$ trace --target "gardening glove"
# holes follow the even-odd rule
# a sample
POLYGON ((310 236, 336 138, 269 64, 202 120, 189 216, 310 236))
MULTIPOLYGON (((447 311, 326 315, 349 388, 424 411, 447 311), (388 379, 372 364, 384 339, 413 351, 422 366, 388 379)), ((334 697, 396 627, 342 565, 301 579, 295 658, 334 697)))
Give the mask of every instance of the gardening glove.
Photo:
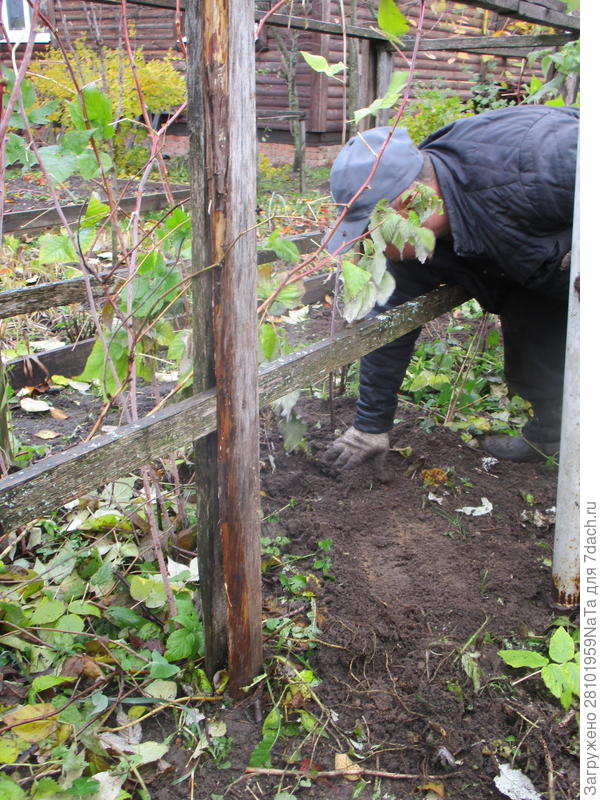
POLYGON ((389 437, 387 433, 371 433, 363 432, 351 426, 347 431, 332 444, 324 454, 322 460, 330 468, 336 470, 350 469, 370 459, 375 459, 377 468, 381 470, 385 456, 389 450, 389 437))

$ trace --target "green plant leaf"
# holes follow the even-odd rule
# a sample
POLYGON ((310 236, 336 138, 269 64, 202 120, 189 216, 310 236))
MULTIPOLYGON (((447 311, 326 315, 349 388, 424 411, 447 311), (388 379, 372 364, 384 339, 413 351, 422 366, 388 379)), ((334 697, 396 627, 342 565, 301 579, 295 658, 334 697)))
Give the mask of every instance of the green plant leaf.
POLYGON ((3 800, 26 800, 26 793, 21 787, 9 778, 3 775, 0 775, 0 797, 3 800))
POLYGON ((346 68, 342 61, 335 64, 329 64, 328 62, 323 56, 319 55, 311 54, 305 51, 300 51, 307 64, 315 71, 326 74, 329 77, 333 77, 340 72, 346 69, 346 68))
POLYGON ((137 629, 143 626, 146 622, 145 618, 137 614, 127 607, 111 606, 106 611, 107 616, 120 628, 132 628, 137 629))
POLYGON ((409 22, 405 16, 398 8, 393 0, 380 0, 377 17, 378 27, 385 33, 393 37, 398 37, 407 33, 410 28, 409 22))
POLYGON ((271 752, 274 745, 278 738, 281 727, 282 717, 281 712, 277 706, 269 712, 264 721, 262 728, 262 739, 250 755, 249 766, 256 768, 266 768, 271 767, 271 752))
POLYGON ((564 686, 569 689, 569 691, 578 696, 580 695, 580 666, 573 661, 569 661, 560 665, 564 686))
POLYGON ((546 686, 549 690, 556 698, 560 698, 564 690, 564 683, 563 674, 561 669, 561 665, 550 663, 543 667, 541 671, 542 678, 546 686))
POLYGON ((72 153, 63 151, 59 144, 38 148, 38 156, 40 161, 52 179, 56 183, 63 183, 77 171, 77 157, 72 153))
POLYGON ((278 229, 271 233, 267 239, 260 243, 260 250, 273 250, 278 259, 291 263, 295 263, 299 260, 300 256, 299 250, 296 244, 292 241, 281 236, 280 230, 278 229))
POLYGON ((78 258, 73 243, 67 234, 53 234, 49 233, 41 236, 39 242, 40 246, 39 255, 39 260, 41 264, 52 264, 70 262, 77 262, 78 258))
POLYGON ((84 152, 87 147, 93 132, 92 130, 77 130, 75 131, 68 131, 62 136, 60 144, 61 144, 64 151, 78 155, 84 152))
POLYGON ((344 296, 345 302, 361 294, 371 281, 371 276, 369 272, 361 267, 348 260, 342 261, 342 273, 344 284, 344 296))
POLYGON ((179 667, 168 662, 161 654, 154 650, 152 653, 152 663, 150 669, 150 677, 154 679, 164 679, 169 678, 175 675, 180 671, 179 667))
POLYGON ((276 332, 274 326, 268 322, 260 324, 259 335, 259 342, 263 360, 272 361, 278 354, 278 341, 276 332))
MULTIPOLYGON (((14 764, 20 754, 20 747, 16 738, 16 737, 9 733, 4 735, 0 739, 0 763, 5 764, 14 764)), ((0 793, 2 785, 0 781, 0 793)))
POLYGON ((32 681, 30 691, 35 694, 65 683, 70 683, 74 681, 73 677, 68 676, 46 675, 38 676, 32 681))
POLYGON ((516 668, 527 667, 537 669, 546 666, 549 660, 541 654, 534 651, 524 650, 502 650, 497 653, 509 666, 516 668))
POLYGON ((33 626, 46 625, 55 622, 64 614, 66 607, 62 601, 45 599, 40 602, 34 610, 28 623, 33 626))
POLYGON ((130 585, 130 592, 133 599, 144 604, 149 608, 161 608, 166 602, 166 592, 165 587, 161 579, 145 578, 136 574, 132 579, 130 585))
POLYGON ((552 660, 558 663, 563 663, 572 659, 575 653, 575 646, 572 638, 565 628, 561 626, 555 630, 550 639, 549 646, 549 655, 552 660))
POLYGON ((83 220, 83 224, 87 226, 95 226, 104 221, 108 216, 110 212, 109 206, 101 201, 96 193, 93 191, 88 202, 83 220))
POLYGON ((178 629, 171 633, 167 639, 166 648, 164 656, 167 661, 176 661, 185 658, 194 658, 203 654, 204 648, 204 638, 201 629, 194 631, 183 629, 178 629))

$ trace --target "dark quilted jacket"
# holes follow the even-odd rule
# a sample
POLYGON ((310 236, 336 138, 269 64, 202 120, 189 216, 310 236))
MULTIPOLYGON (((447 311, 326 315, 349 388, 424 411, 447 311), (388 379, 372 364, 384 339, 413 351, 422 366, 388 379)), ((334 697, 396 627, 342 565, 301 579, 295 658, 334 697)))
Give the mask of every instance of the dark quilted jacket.
POLYGON ((543 106, 519 106, 500 109, 454 122, 428 137, 418 146, 432 157, 445 201, 456 255, 466 259, 474 274, 483 269, 491 275, 502 277, 531 288, 542 288, 552 278, 563 257, 571 248, 572 226, 579 115, 578 109, 543 106))

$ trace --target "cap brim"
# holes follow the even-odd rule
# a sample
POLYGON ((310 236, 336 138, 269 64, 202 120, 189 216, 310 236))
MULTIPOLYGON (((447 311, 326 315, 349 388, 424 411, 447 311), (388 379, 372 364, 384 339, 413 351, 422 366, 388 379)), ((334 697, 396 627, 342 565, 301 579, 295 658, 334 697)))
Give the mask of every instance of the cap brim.
POLYGON ((337 228, 333 233, 330 239, 325 243, 330 231, 327 232, 322 242, 329 253, 339 255, 343 254, 356 244, 358 239, 367 231, 369 223, 369 216, 357 220, 349 221, 345 217, 337 228))

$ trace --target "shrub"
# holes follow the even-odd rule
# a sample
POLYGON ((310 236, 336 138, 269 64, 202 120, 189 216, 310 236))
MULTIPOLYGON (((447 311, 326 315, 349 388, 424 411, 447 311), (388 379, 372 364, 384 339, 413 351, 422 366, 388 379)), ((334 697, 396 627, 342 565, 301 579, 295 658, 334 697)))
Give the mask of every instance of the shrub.
POLYGON ((459 96, 448 90, 431 88, 419 90, 416 96, 409 106, 406 114, 402 119, 401 123, 407 130, 412 140, 417 144, 435 131, 461 117, 473 115, 469 105, 461 100, 459 96))
MULTIPOLYGON (((120 118, 133 119, 141 115, 141 107, 131 67, 120 51, 104 47, 101 53, 87 45, 82 37, 74 45, 74 51, 68 64, 59 49, 51 49, 41 58, 31 63, 29 74, 41 99, 63 101, 50 118, 67 128, 73 127, 64 101, 73 100, 76 93, 69 66, 82 86, 95 83, 102 87, 110 96, 113 108, 120 118)), ((146 105, 151 113, 172 111, 183 102, 186 95, 185 76, 173 66, 177 57, 169 52, 163 59, 147 60, 140 47, 133 55, 146 105)))

